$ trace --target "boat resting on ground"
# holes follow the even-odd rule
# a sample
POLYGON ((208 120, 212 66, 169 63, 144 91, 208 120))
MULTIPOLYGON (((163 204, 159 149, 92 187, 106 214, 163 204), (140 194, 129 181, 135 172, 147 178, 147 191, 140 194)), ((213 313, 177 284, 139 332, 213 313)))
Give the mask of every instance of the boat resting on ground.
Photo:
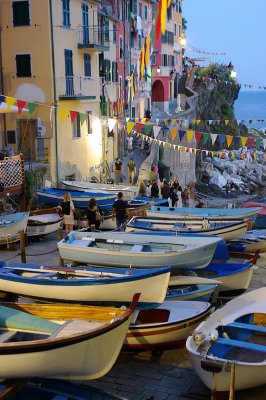
POLYGON ((16 213, 10 214, 0 216, 0 244, 6 244, 18 241, 20 238, 20 231, 26 231, 28 219, 29 217, 29 212, 20 212, 16 213))
POLYGON ((51 233, 56 232, 62 223, 64 218, 60 216, 57 207, 45 209, 39 209, 31 211, 28 219, 27 232, 27 237, 37 237, 46 235, 51 233))
POLYGON ((50 267, 37 264, 6 262, 0 262, 0 287, 2 292, 13 293, 23 297, 28 297, 45 301, 69 302, 74 303, 88 303, 98 305, 104 305, 129 306, 133 296, 137 291, 141 293, 137 308, 153 308, 158 306, 164 301, 170 277, 170 267, 155 269, 115 268, 94 267, 50 267))
POLYGON ((237 245, 241 244, 245 244, 245 245, 247 252, 252 252, 258 250, 262 253, 266 252, 266 229, 260 229, 256 230, 251 230, 247 232, 240 238, 229 243, 232 245, 237 244, 237 245))
POLYGON ((110 307, 100 307, 73 305, 66 305, 56 306, 52 304, 39 305, 26 303, 9 303, 5 306, 0 306, 0 379, 28 378, 36 376, 78 380, 87 379, 96 379, 106 374, 111 368, 117 359, 127 332, 138 297, 136 295, 130 310, 110 307))
POLYGON ((195 219, 191 219, 187 220, 183 217, 171 218, 153 217, 135 216, 127 223, 126 232, 140 231, 144 233, 147 231, 154 231, 160 233, 160 231, 167 231, 174 232, 177 234, 183 233, 209 235, 218 236, 226 240, 231 240, 239 238, 247 232, 248 226, 247 222, 243 220, 241 221, 228 221, 218 220, 214 222, 203 219, 199 220, 195 219))
POLYGON ((264 287, 259 289, 248 292, 229 302, 220 309, 216 310, 207 320, 201 323, 187 340, 186 345, 194 369, 206 386, 216 392, 222 392, 229 391, 232 384, 235 390, 240 390, 255 387, 266 383, 266 288, 264 287))
POLYGON ((208 265, 213 256, 216 246, 220 239, 208 236, 194 237, 187 236, 183 237, 149 235, 138 235, 127 233, 101 232, 78 232, 76 231, 71 233, 57 244, 62 259, 87 264, 126 267, 128 266, 149 268, 169 266, 173 268, 203 268, 208 265))

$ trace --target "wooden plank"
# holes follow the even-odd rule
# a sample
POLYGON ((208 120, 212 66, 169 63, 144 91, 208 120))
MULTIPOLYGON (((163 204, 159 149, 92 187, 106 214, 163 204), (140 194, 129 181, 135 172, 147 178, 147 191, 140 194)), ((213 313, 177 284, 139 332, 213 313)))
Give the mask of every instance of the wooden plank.
POLYGON ((219 338, 214 342, 214 343, 235 347, 241 348, 254 351, 259 351, 265 353, 266 353, 266 346, 261 345, 248 342, 240 341, 231 339, 219 338))

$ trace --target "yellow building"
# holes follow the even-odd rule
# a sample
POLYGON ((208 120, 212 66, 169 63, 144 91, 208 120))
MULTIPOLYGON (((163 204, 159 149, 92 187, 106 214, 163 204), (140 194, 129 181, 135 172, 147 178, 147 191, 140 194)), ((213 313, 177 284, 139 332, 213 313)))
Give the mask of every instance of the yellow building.
MULTIPOLYGON (((105 51, 110 51, 109 24, 109 17, 98 9, 98 1, 89 0, 50 0, 12 1, 0 0, 0 14, 4 92, 5 96, 38 104, 35 110, 6 113, 6 136, 2 143, 12 147, 17 152, 21 151, 33 161, 49 160, 51 170, 51 177, 54 182, 74 172, 78 176, 88 176, 93 167, 103 161, 111 146, 101 133, 106 131, 106 123, 99 118, 101 101, 108 91, 108 98, 113 99, 116 83, 112 81, 106 90, 102 77, 105 73, 103 63, 105 51)), ((112 43, 114 50, 111 60, 115 60, 115 45, 112 43)))

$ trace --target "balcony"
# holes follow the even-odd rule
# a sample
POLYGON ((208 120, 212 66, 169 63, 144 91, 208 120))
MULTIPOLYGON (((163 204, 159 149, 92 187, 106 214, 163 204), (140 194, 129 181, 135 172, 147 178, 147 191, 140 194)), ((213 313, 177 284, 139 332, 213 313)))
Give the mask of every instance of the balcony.
POLYGON ((95 79, 91 79, 83 76, 66 76, 64 77, 60 77, 56 79, 57 92, 60 100, 81 100, 79 99, 88 100, 96 100, 96 91, 99 86, 95 79))
POLYGON ((96 26, 90 27, 86 26, 82 26, 77 29, 78 39, 78 47, 79 49, 83 49, 90 50, 94 52, 108 51, 110 47, 109 35, 109 31, 106 31, 104 27, 100 26, 96 26))

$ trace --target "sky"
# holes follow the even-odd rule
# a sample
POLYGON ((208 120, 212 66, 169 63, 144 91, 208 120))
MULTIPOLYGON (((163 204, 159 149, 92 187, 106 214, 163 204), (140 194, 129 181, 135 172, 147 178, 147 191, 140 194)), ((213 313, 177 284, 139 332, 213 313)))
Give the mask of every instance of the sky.
POLYGON ((254 89, 259 89, 259 85, 266 87, 266 28, 265 24, 266 12, 266 0, 183 0, 183 16, 187 21, 187 48, 185 55, 189 57, 207 57, 213 62, 218 62, 227 64, 231 61, 237 74, 237 81, 242 84, 242 89, 245 84, 253 85, 254 89), (225 52, 226 56, 218 55, 216 56, 189 51, 189 46, 191 46, 205 52, 213 52, 217 53, 225 52))

